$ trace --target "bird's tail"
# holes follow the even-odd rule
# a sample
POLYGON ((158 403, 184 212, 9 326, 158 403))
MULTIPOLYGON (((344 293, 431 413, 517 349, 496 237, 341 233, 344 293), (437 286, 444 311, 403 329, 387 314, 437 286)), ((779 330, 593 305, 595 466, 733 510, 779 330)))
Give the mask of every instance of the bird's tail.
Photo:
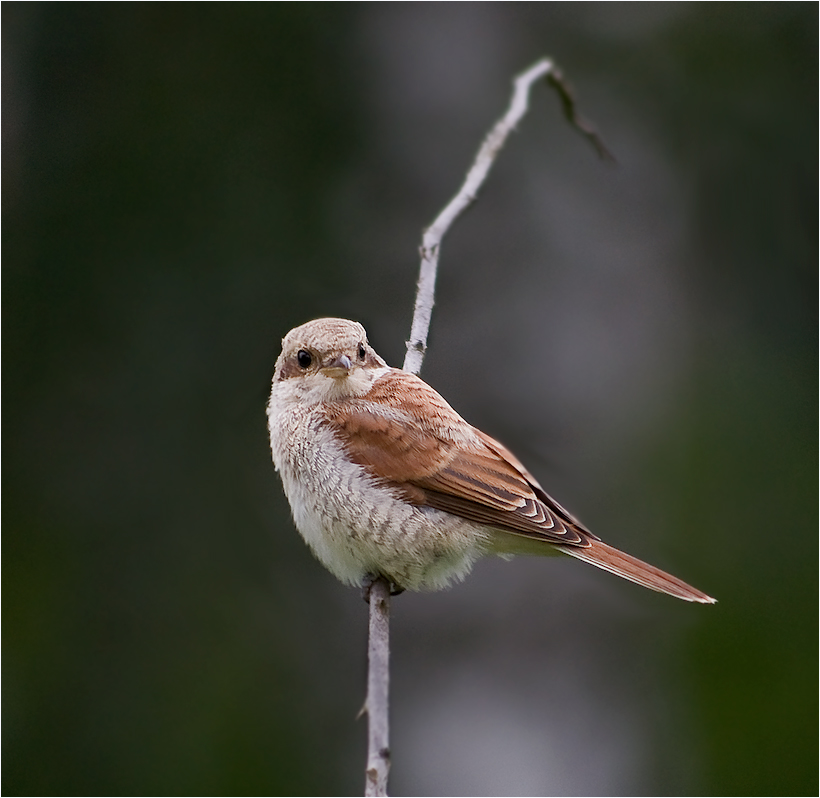
POLYGON ((716 603, 716 600, 679 579, 659 569, 608 545, 598 540, 589 540, 589 547, 559 546, 560 551, 650 589, 670 595, 687 601, 708 604, 716 603))

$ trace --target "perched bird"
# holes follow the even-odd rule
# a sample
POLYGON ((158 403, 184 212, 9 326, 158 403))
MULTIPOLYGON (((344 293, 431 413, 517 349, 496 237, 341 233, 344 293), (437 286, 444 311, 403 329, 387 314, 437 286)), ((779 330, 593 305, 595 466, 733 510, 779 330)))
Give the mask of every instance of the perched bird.
POLYGON ((298 326, 286 335, 276 365, 267 412, 273 461, 280 474, 297 529, 320 561, 343 582, 361 586, 382 575, 398 590, 436 590, 465 577, 476 560, 484 555, 567 554, 651 589, 693 602, 714 603, 714 599, 684 582, 601 541, 541 488, 538 482, 507 448, 465 421, 435 390, 415 375, 391 367, 372 349, 359 322, 325 317, 298 326))

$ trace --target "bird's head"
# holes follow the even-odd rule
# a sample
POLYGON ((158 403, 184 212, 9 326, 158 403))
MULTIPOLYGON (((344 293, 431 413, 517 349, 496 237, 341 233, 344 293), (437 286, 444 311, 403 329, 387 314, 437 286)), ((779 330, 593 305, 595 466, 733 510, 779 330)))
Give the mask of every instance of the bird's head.
POLYGON ((385 362, 369 345, 364 328, 358 322, 337 318, 321 318, 306 323, 290 331, 283 340, 281 354, 277 361, 273 381, 274 392, 278 389, 305 402, 328 401, 363 396, 368 392, 373 382, 387 367, 385 362))

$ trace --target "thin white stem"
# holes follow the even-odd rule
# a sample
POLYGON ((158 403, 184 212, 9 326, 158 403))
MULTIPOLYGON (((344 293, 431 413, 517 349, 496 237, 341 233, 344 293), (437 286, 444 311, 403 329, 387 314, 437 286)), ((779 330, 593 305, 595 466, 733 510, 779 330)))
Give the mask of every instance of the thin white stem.
POLYGON ((554 69, 550 59, 543 59, 515 78, 513 95, 507 111, 488 134, 480 148, 461 188, 430 226, 424 232, 420 253, 421 257, 420 274, 410 338, 407 342, 407 352, 403 366, 405 370, 417 375, 420 370, 425 352, 434 301, 435 284, 439 253, 443 237, 457 217, 476 199, 479 190, 504 143, 528 109, 531 85, 554 69))
POLYGON ((368 754, 366 772, 365 796, 387 796, 387 782, 390 763, 388 702, 389 698, 389 630, 390 584, 383 576, 372 582, 369 589, 369 607, 368 681, 367 688, 366 709, 368 717, 368 754))

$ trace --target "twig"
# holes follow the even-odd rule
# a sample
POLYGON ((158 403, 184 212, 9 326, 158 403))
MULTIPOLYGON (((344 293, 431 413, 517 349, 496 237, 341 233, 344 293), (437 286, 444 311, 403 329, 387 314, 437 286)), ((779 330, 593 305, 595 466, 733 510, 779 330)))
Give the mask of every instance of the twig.
POLYGON ((421 264, 414 314, 403 369, 418 375, 426 351, 428 334, 433 306, 438 257, 443 237, 457 217, 474 201, 489 171, 508 136, 516 127, 529 108, 529 95, 532 85, 545 75, 549 85, 558 92, 564 113, 569 122, 589 140, 603 159, 615 160, 596 131, 577 111, 574 95, 561 73, 550 59, 542 59, 514 79, 514 91, 509 107, 484 140, 461 188, 430 226, 424 232, 420 250, 421 264))
POLYGON ((366 771, 365 796, 387 796, 387 781, 390 763, 388 706, 389 690, 389 630, 390 584, 383 576, 372 581, 369 590, 369 607, 368 677, 366 707, 368 718, 368 754, 366 771))
MULTIPOLYGON (((593 128, 577 113, 574 98, 562 75, 549 59, 543 59, 514 79, 514 91, 509 107, 484 140, 461 188, 430 226, 424 231, 421 249, 421 267, 410 337, 403 366, 405 371, 418 375, 426 350, 428 333, 434 301, 435 282, 440 248, 443 237, 454 221, 474 200, 498 154, 509 136, 528 109, 530 89, 535 82, 545 76, 560 95, 565 115, 594 145, 602 157, 610 157, 609 152, 593 128)), ((369 655, 368 692, 365 706, 368 716, 368 753, 365 796, 386 796, 387 778, 390 763, 388 705, 389 671, 389 609, 390 583, 381 576, 370 585, 369 655)))
POLYGON ((543 59, 515 78, 513 95, 508 109, 486 137, 480 148, 461 188, 430 226, 424 232, 420 250, 421 258, 420 274, 410 337, 407 343, 407 353, 403 365, 403 369, 417 375, 420 370, 425 352, 434 299, 435 284, 439 253, 442 239, 453 222, 476 198, 477 194, 506 139, 528 109, 530 88, 534 82, 549 73, 553 66, 551 60, 543 59))
POLYGON ((578 111, 573 90, 564 77, 562 71, 555 67, 547 77, 548 84, 555 89, 560 97, 564 114, 567 120, 589 140, 602 159, 615 163, 616 159, 595 129, 578 111))

